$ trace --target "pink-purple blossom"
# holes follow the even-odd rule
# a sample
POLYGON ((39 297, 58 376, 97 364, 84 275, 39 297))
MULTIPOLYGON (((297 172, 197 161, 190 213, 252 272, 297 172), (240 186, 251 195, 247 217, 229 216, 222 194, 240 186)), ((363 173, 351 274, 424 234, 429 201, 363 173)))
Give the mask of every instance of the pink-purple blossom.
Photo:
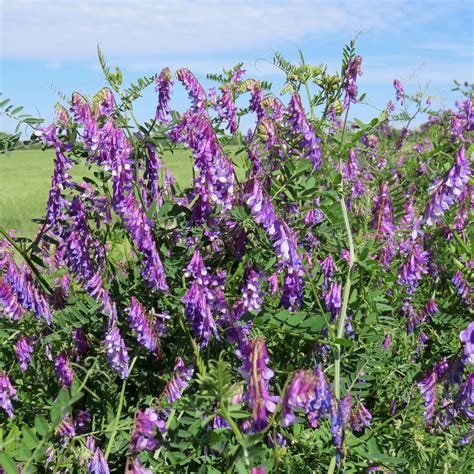
POLYGON ((11 400, 18 400, 17 393, 15 389, 11 383, 6 372, 2 371, 0 378, 0 407, 6 412, 9 417, 13 417, 13 405, 11 400))

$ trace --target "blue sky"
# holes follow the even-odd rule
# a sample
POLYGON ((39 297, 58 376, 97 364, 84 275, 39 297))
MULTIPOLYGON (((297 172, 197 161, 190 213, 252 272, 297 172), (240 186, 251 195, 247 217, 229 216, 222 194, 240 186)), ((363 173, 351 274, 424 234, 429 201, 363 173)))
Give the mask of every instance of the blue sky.
MULTIPOLYGON (((0 91, 29 112, 52 120, 54 103, 58 100, 54 88, 69 95, 74 89, 91 95, 104 84, 96 56, 96 45, 99 41, 110 65, 120 65, 127 81, 143 75, 159 72, 163 66, 188 67, 201 79, 208 72, 220 72, 221 68, 243 61, 249 76, 269 80, 278 86, 282 79, 277 69, 269 64, 274 49, 278 49, 291 58, 297 59, 296 45, 302 49, 309 63, 327 63, 330 71, 338 71, 342 47, 359 31, 358 51, 363 57, 363 75, 360 80, 360 91, 367 92, 371 107, 359 105, 353 114, 362 119, 369 119, 394 96, 392 84, 394 78, 401 80, 410 93, 425 88, 435 99, 435 105, 450 107, 456 99, 450 91, 454 79, 474 81, 474 15, 473 2, 460 0, 368 0, 364 1, 256 0, 227 1, 223 0, 154 0, 0 0, 0 91)), ((156 98, 151 88, 137 106, 139 119, 151 118, 154 113, 156 98)), ((186 95, 179 90, 175 95, 174 106, 180 111, 186 106, 186 95)), ((11 131, 15 125, 1 117, 0 129, 11 131)))

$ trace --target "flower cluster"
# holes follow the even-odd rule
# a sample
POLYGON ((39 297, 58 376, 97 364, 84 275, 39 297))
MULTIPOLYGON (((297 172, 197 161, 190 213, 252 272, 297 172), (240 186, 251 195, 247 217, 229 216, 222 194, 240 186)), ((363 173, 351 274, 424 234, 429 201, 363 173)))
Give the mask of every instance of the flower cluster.
POLYGON ((219 339, 215 318, 213 314, 223 313, 227 313, 226 304, 221 286, 225 283, 225 275, 210 276, 198 249, 196 249, 186 271, 186 276, 192 276, 193 280, 190 287, 182 299, 185 304, 185 311, 187 319, 190 321, 196 339, 204 346, 208 345, 212 333, 219 339))
POLYGON ((274 241, 274 246, 276 254, 279 260, 279 270, 286 269, 282 294, 281 303, 285 308, 295 308, 299 306, 303 295, 304 281, 304 273, 302 263, 298 253, 296 234, 283 219, 277 216, 274 208, 269 197, 263 195, 263 190, 262 185, 258 179, 253 179, 248 181, 245 191, 244 199, 246 203, 250 208, 256 222, 262 225, 270 239, 274 241))
POLYGON ((242 351, 241 356, 243 360, 243 364, 240 370, 247 383, 247 391, 243 397, 252 411, 252 421, 251 428, 253 432, 261 431, 267 426, 268 420, 268 413, 273 413, 276 407, 279 397, 270 395, 269 381, 274 375, 273 371, 268 367, 269 358, 266 346, 265 339, 257 336, 249 341, 248 346, 242 351))
POLYGON ((11 401, 12 399, 16 400, 18 399, 17 394, 15 389, 12 385, 5 371, 2 371, 0 378, 0 407, 6 412, 9 417, 13 417, 13 406, 11 401))
POLYGON ((430 198, 424 212, 424 220, 428 225, 439 224, 441 217, 459 198, 468 182, 470 174, 469 162, 465 155, 465 147, 462 145, 457 152, 454 164, 443 178, 435 181, 429 189, 431 197, 430 198))
POLYGON ((173 374, 171 378, 163 391, 162 396, 166 397, 167 401, 171 404, 178 399, 181 398, 183 390, 187 388, 189 384, 189 380, 193 377, 194 370, 192 366, 186 367, 182 358, 178 357, 176 364, 175 363, 173 374))
POLYGON ((285 393, 282 404, 282 413, 281 424, 286 427, 294 423, 296 420, 295 410, 300 409, 307 413, 313 427, 317 427, 317 420, 322 416, 328 413, 331 405, 332 393, 328 386, 324 373, 318 365, 314 373, 306 370, 300 370, 295 373, 292 380, 285 393))
POLYGON ((313 165, 313 170, 316 171, 321 164, 321 153, 320 140, 316 135, 314 126, 308 122, 299 94, 294 94, 291 99, 288 109, 288 125, 291 134, 297 137, 301 136, 301 142, 298 148, 302 150, 303 157, 310 160, 313 165))
POLYGON ((135 333, 138 342, 149 351, 158 355, 159 347, 159 341, 157 331, 154 326, 154 322, 148 318, 143 305, 134 297, 132 297, 130 306, 124 310, 128 315, 128 319, 130 327, 135 333))
POLYGON ((129 357, 127 348, 120 334, 119 328, 117 326, 115 318, 111 318, 111 322, 110 327, 105 337, 104 345, 108 361, 111 368, 123 379, 128 377, 129 373, 129 357))

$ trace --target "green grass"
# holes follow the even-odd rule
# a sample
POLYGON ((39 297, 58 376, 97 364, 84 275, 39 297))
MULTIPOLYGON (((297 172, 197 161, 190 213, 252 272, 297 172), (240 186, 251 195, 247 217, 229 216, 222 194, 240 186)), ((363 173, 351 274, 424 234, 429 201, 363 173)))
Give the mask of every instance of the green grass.
MULTIPOLYGON (((20 150, 13 152, 10 156, 0 155, 0 225, 7 229, 17 229, 17 236, 33 237, 38 226, 32 219, 44 217, 52 175, 54 154, 52 150, 20 150)), ((189 186, 192 181, 192 161, 189 153, 185 150, 179 150, 164 156, 165 163, 173 173, 178 183, 181 187, 189 186)), ((86 166, 81 164, 72 168, 70 173, 74 180, 81 181, 83 176, 93 176, 86 166)), ((234 150, 228 150, 232 156, 234 150)))

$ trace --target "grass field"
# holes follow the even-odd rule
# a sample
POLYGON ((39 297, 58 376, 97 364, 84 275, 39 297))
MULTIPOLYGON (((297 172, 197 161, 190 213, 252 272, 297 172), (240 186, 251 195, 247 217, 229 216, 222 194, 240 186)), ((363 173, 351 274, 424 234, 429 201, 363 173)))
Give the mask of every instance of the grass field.
MULTIPOLYGON (((45 151, 37 150, 20 150, 13 152, 10 156, 0 155, 0 225, 7 229, 17 229, 17 236, 33 237, 38 226, 31 219, 43 217, 45 210, 52 176, 54 152, 50 150, 45 151)), ((192 161, 188 152, 182 150, 164 156, 165 163, 174 174, 178 183, 183 187, 192 183, 192 161)), ((72 168, 71 175, 75 181, 81 181, 83 176, 91 176, 91 172, 83 165, 72 168)))

